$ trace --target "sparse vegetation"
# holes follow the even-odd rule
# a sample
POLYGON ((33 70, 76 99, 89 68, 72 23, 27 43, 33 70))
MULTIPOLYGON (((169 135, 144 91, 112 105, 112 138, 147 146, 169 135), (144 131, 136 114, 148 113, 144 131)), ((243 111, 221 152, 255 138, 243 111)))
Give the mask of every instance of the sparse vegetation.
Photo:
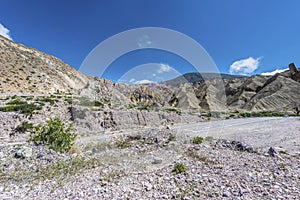
POLYGON ((90 107, 98 107, 102 108, 104 107, 104 103, 100 101, 96 100, 93 100, 87 97, 81 97, 76 99, 77 101, 68 100, 69 103, 74 103, 81 106, 90 107))
POLYGON ((57 118, 53 120, 48 120, 46 125, 40 125, 36 126, 29 140, 30 141, 34 142, 34 144, 38 145, 40 144, 50 146, 48 147, 52 149, 59 152, 65 152, 69 150, 70 150, 74 143, 77 135, 75 133, 71 133, 72 127, 70 124, 67 128, 60 119, 57 118))
POLYGON ((203 143, 203 139, 204 141, 203 137, 196 136, 198 137, 194 137, 192 140, 192 143, 195 144, 199 144, 203 143))
POLYGON ((127 137, 128 138, 121 139, 115 142, 115 144, 118 148, 123 149, 128 148, 132 146, 131 141, 131 139, 127 137))
POLYGON ((165 108, 164 111, 169 112, 174 112, 178 114, 181 114, 181 111, 175 108, 165 108))
POLYGON ((44 97, 38 100, 42 102, 47 102, 51 104, 49 105, 52 105, 56 103, 58 101, 50 97, 44 97))
POLYGON ((49 165, 44 169, 40 172, 42 176, 50 179, 58 176, 65 175, 73 175, 78 173, 83 170, 87 169, 91 169, 96 167, 100 165, 100 163, 97 159, 93 158, 88 159, 81 156, 76 156, 76 157, 66 161, 62 161, 49 165))
POLYGON ((19 125, 17 126, 15 130, 18 132, 23 133, 27 131, 31 131, 33 128, 33 124, 29 122, 25 121, 26 122, 23 122, 19 125))
POLYGON ((104 180, 108 182, 113 182, 115 180, 117 180, 115 179, 123 173, 120 171, 114 171, 108 174, 104 177, 104 180))
POLYGON ((0 111, 5 112, 15 112, 19 111, 20 113, 26 115, 24 116, 28 116, 34 114, 34 111, 39 110, 41 110, 41 107, 36 105, 32 103, 28 103, 24 101, 22 101, 18 99, 16 99, 9 101, 4 107, 0 107, 0 111))
POLYGON ((215 139, 211 136, 208 136, 204 138, 205 141, 209 141, 210 142, 214 140, 215 139))
POLYGON ((201 155, 198 154, 197 151, 196 151, 192 149, 193 150, 189 150, 185 152, 185 155, 195 160, 205 162, 208 160, 207 156, 201 155))
POLYGON ((176 163, 174 166, 173 172, 176 174, 184 173, 186 171, 186 167, 184 163, 176 163))
POLYGON ((176 140, 176 136, 171 134, 168 138, 168 141, 175 141, 176 140))
POLYGON ((152 107, 148 105, 138 105, 136 108, 139 110, 145 110, 149 111, 152 110, 152 107))
POLYGON ((79 173, 84 170, 95 168, 95 167, 100 166, 100 161, 95 158, 85 158, 81 156, 76 156, 67 160, 55 162, 50 164, 44 168, 41 169, 36 171, 32 171, 29 169, 20 169, 16 171, 12 171, 8 173, 4 174, 0 174, 2 176, 2 180, 4 181, 8 181, 12 180, 19 181, 26 180, 27 183, 36 181, 41 180, 47 179, 52 180, 50 179, 56 178, 63 179, 71 175, 74 175, 79 173))

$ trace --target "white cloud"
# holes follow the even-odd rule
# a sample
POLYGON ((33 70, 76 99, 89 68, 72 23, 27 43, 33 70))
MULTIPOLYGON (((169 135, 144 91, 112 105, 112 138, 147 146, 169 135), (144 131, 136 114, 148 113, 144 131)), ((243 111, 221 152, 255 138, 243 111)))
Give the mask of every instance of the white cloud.
POLYGON ((252 57, 249 57, 249 58, 236 61, 230 66, 230 73, 233 74, 247 75, 255 71, 258 67, 260 63, 261 58, 258 58, 256 59, 252 57))
POLYGON ((152 81, 144 79, 145 80, 140 80, 135 82, 135 84, 141 84, 150 83, 154 83, 152 81))
POLYGON ((136 79, 132 78, 129 80, 129 83, 133 83, 135 80, 136 79))
POLYGON ((0 35, 1 35, 11 40, 12 40, 12 39, 9 33, 10 32, 9 29, 8 29, 5 27, 0 23, 0 35))
POLYGON ((168 64, 163 64, 161 63, 158 70, 157 69, 157 73, 162 74, 160 73, 168 72, 172 70, 172 66, 171 68, 168 64))
POLYGON ((290 68, 286 68, 284 69, 277 69, 271 72, 267 72, 261 73, 261 75, 270 76, 277 74, 275 73, 280 73, 285 71, 289 69, 290 68))

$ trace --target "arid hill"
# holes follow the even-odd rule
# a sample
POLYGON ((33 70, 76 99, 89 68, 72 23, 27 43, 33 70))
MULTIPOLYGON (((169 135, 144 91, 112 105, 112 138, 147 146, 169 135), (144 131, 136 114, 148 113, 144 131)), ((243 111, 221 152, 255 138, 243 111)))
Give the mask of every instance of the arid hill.
POLYGON ((81 73, 80 73, 70 66, 59 59, 32 48, 19 44, 0 36, 0 92, 3 93, 36 93, 40 94, 51 93, 72 93, 74 89, 78 89, 84 87, 88 81, 88 77, 81 73))
POLYGON ((273 76, 256 75, 249 77, 221 74, 222 80, 215 74, 205 73, 205 82, 200 73, 193 73, 187 74, 166 82, 137 85, 130 85, 119 83, 114 83, 108 80, 100 78, 87 76, 77 71, 73 68, 59 59, 32 48, 27 47, 9 40, 0 36, 0 63, 1 67, 0 76, 0 93, 13 93, 51 94, 55 93, 66 94, 72 94, 88 96, 109 106, 115 108, 123 109, 141 107, 148 109, 169 109, 203 111, 245 110, 252 111, 293 111, 295 106, 299 106, 300 94, 300 73, 294 65, 290 65, 290 70, 273 76))

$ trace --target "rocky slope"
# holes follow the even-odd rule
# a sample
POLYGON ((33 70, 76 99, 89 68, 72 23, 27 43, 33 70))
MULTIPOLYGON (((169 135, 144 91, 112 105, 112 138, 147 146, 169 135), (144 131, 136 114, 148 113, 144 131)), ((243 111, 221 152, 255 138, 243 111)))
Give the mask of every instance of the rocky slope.
POLYGON ((0 93, 24 93, 47 94, 59 93, 64 94, 72 93, 76 95, 87 96, 94 100, 105 104, 114 109, 141 108, 162 110, 166 108, 169 109, 203 111, 227 111, 244 110, 257 112, 262 111, 274 111, 283 112, 288 111, 292 112, 295 107, 299 106, 300 93, 298 92, 300 88, 300 73, 293 63, 290 66, 290 70, 273 76, 267 76, 257 75, 249 77, 227 75, 223 74, 203 73, 204 74, 194 73, 186 74, 175 79, 161 83, 156 83, 137 85, 130 85, 119 83, 114 83, 109 80, 85 76, 60 60, 32 48, 29 48, 6 39, 0 36, 0 93))
POLYGON ((73 89, 80 89, 84 87, 88 81, 88 77, 84 75, 62 61, 54 57, 32 48, 27 47, 0 36, 0 93, 37 93, 41 94, 48 93, 55 93, 59 92, 66 93, 73 93, 73 89))

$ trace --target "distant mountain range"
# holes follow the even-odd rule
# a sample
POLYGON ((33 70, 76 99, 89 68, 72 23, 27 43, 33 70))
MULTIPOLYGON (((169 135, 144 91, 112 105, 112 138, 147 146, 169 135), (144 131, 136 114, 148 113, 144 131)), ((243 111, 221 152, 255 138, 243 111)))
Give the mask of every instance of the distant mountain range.
POLYGON ((89 96, 94 100, 99 101, 105 104, 109 107, 117 109, 123 109, 139 107, 146 107, 168 109, 204 111, 211 110, 223 111, 228 110, 269 111, 292 111, 300 102, 300 72, 294 65, 290 65, 290 70, 271 76, 256 75, 249 77, 224 74, 206 73, 188 73, 171 80, 160 83, 155 83, 136 85, 129 85, 121 83, 114 83, 106 79, 87 76, 79 72, 59 59, 32 48, 27 47, 9 40, 0 35, 0 93, 17 93, 52 94, 56 93, 89 96))
POLYGON ((233 75, 226 74, 210 73, 206 73, 194 72, 192 73, 187 73, 183 75, 167 81, 161 82, 169 86, 173 86, 175 87, 181 85, 179 84, 188 83, 200 82, 205 80, 220 79, 225 79, 240 78, 244 78, 247 76, 233 75))

